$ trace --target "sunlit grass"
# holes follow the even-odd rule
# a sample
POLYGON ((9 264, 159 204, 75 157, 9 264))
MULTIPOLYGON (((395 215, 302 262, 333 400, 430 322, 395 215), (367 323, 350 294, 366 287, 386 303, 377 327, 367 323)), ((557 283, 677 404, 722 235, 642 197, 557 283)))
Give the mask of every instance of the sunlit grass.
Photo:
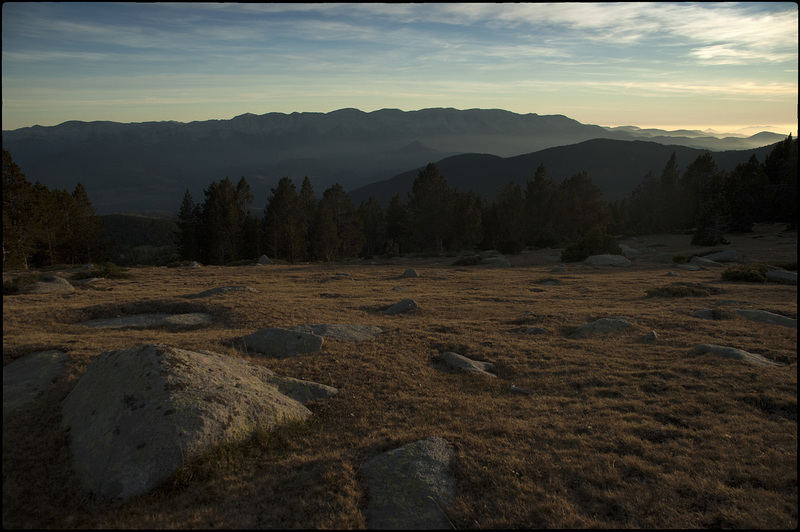
POLYGON ((452 266, 454 256, 379 263, 130 269, 131 278, 104 280, 109 291, 79 289, 72 294, 4 295, 3 363, 45 348, 62 348, 70 354, 70 367, 35 404, 6 419, 3 433, 4 527, 304 528, 365 528, 362 511, 369 498, 358 468, 376 454, 430 435, 442 436, 457 448, 452 468, 459 488, 446 516, 458 528, 712 527, 793 528, 797 527, 797 330, 742 319, 702 320, 690 315, 695 308, 718 306, 721 299, 745 302, 738 305, 797 315, 797 286, 722 281, 720 269, 679 273, 682 286, 714 288, 685 297, 649 297, 648 291, 671 290, 678 285, 668 265, 642 262, 626 268, 567 265, 567 272, 552 272, 544 256, 554 251, 511 257, 514 267, 452 266), (256 434, 245 442, 221 445, 184 466, 154 491, 124 502, 98 501, 85 492, 71 466, 68 435, 59 430, 60 403, 98 353, 151 342, 212 351, 261 363, 279 374, 337 386, 339 396, 309 405, 314 415, 306 422, 256 434), (350 323, 379 326, 385 331, 375 339, 356 343, 328 338, 319 352, 278 360, 236 350, 230 340, 264 327, 292 327, 305 323, 350 323), (216 319, 211 326, 193 329, 87 330, 76 323, 103 315, 169 311, 209 312, 216 319), (433 363, 434 355, 447 350, 496 364, 497 379, 444 372, 433 363), (700 342, 728 345, 763 355, 786 366, 762 367, 710 355, 690 356, 700 342), (635 326, 620 332, 583 339, 568 338, 568 332, 592 319, 625 315, 635 326), (386 317, 377 310, 405 298, 413 298, 421 307, 414 313, 386 317), (201 299, 184 298, 216 286, 252 286, 258 292, 228 292, 201 299), (421 275, 415 279, 399 278, 412 265, 421 275), (547 335, 524 334, 533 325, 547 329, 547 335), (537 391, 529 395, 511 392, 511 385, 537 391), (659 334, 655 343, 642 340, 651 329, 659 334), (544 278, 559 279, 559 284, 542 285, 544 278), (333 275, 348 272, 352 280, 333 275))

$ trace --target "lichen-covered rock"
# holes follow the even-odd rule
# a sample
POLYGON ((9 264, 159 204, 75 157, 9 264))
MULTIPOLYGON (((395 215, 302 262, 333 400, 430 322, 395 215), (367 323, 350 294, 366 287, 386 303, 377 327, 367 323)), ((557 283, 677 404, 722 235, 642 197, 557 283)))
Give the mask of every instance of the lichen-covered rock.
POLYGON ((367 526, 371 529, 417 530, 422 529, 448 529, 453 527, 443 512, 451 502, 455 494, 455 480, 449 470, 454 451, 451 445, 443 438, 431 437, 386 452, 370 459, 362 465, 361 470, 366 480, 369 502, 366 511, 367 526))
POLYGON ((621 330, 632 327, 632 323, 625 317, 611 317, 607 318, 601 318, 592 322, 582 325, 572 332, 570 336, 574 338, 583 338, 597 334, 605 334, 621 330))
POLYGON ((248 350, 269 356, 286 357, 298 354, 313 352, 321 349, 323 342, 322 336, 306 332, 276 328, 265 328, 238 339, 237 344, 248 350))
POLYGON ((495 364, 488 362, 476 361, 462 355, 452 352, 442 352, 437 356, 437 361, 451 369, 458 371, 465 371, 478 373, 493 377, 496 377, 496 375, 487 371, 495 369, 495 364))
POLYGON ((375 326, 363 325, 341 324, 305 324, 293 328, 292 331, 297 331, 316 335, 324 337, 332 337, 352 341, 361 341, 374 338, 384 331, 380 328, 375 326))
POLYGON ((31 354, 10 363, 3 367, 3 418, 19 408, 35 400, 38 395, 65 369, 68 358, 68 354, 54 349, 31 354))
POLYGON ((304 420, 312 414, 303 404, 309 400, 334 395, 338 390, 322 385, 278 376, 266 368, 246 361, 206 351, 192 351, 156 344, 102 353, 92 362, 73 390, 62 403, 62 426, 69 431, 75 468, 85 485, 96 494, 109 498, 125 498, 146 492, 167 478, 185 462, 218 443, 245 439, 258 428, 269 429, 294 420, 304 420))

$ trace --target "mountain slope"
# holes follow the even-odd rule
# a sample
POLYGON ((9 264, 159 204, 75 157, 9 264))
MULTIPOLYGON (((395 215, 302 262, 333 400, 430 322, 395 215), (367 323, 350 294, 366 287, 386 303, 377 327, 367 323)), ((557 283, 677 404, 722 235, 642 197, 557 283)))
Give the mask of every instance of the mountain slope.
MULTIPOLYGON (((449 157, 435 163, 451 188, 457 188, 462 191, 472 190, 490 199, 494 197, 496 191, 512 181, 524 186, 527 179, 532 179, 538 166, 544 163, 549 177, 559 182, 581 171, 586 171, 594 184, 602 190, 607 201, 619 200, 633 190, 651 170, 658 178, 671 155, 675 153, 681 171, 708 150, 643 141, 622 141, 606 139, 595 139, 572 145, 550 148, 532 153, 506 158, 482 154, 468 154, 449 157)), ((400 174, 387 180, 370 184, 350 191, 349 195, 356 205, 374 195, 384 206, 399 192, 405 202, 421 167, 400 174)), ((714 159, 720 169, 731 170, 739 163, 747 161, 753 153, 762 161, 771 150, 772 145, 754 149, 713 153, 714 159)))
POLYGON ((410 168, 458 154, 483 152, 504 158, 598 138, 633 140, 646 136, 648 140, 717 150, 751 148, 783 140, 783 136, 767 133, 748 138, 719 139, 694 133, 671 138, 672 132, 623 128, 610 129, 581 123, 561 115, 518 114, 498 109, 427 109, 405 112, 392 108, 366 113, 353 108, 326 113, 292 113, 244 114, 229 120, 212 120, 187 123, 173 122, 120 123, 71 121, 52 127, 38 126, 3 132, 3 144, 31 181, 37 180, 50 187, 72 190, 80 180, 100 214, 130 210, 177 210, 186 188, 201 202, 203 190, 212 180, 247 178, 256 199, 255 206, 264 206, 271 190, 281 177, 288 176, 299 183, 307 174, 318 194, 337 181, 347 190, 388 178, 410 168))

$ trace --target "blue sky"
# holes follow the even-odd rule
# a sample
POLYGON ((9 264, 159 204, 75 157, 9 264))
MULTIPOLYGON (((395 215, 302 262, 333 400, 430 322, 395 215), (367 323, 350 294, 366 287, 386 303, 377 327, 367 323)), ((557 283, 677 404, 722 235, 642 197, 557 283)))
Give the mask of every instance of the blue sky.
POLYGON ((248 112, 327 112, 347 107, 370 111, 385 108, 412 110, 435 107, 506 109, 518 113, 563 114, 587 124, 734 130, 753 125, 796 136, 798 107, 798 6, 794 3, 647 3, 395 4, 75 3, 3 3, 2 22, 2 129, 58 124, 67 120, 135 122, 167 120, 188 121, 229 118, 248 112))

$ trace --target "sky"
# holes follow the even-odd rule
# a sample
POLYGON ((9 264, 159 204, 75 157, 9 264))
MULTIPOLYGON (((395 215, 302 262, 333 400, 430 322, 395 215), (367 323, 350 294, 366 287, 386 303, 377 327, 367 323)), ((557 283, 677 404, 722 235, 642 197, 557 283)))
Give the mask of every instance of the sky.
POLYGON ((499 3, 343 4, 12 2, 2 5, 2 129, 7 130, 35 125, 52 126, 69 120, 130 122, 226 119, 245 113, 327 112, 351 107, 367 112, 389 107, 408 111, 435 107, 504 109, 517 113, 562 114, 586 124, 695 129, 750 133, 762 130, 798 135, 798 5, 792 2, 716 3, 499 3))

